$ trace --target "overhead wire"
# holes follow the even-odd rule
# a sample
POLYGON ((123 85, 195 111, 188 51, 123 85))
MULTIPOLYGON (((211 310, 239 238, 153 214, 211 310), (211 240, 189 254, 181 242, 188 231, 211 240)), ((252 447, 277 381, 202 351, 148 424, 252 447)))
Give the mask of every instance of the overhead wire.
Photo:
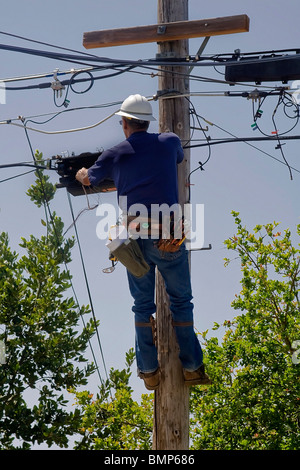
POLYGON ((93 302, 86 269, 80 242, 75 218, 71 199, 70 195, 67 191, 68 200, 71 213, 73 222, 74 229, 80 256, 83 272, 86 286, 91 309, 92 315, 94 322, 95 329, 101 356, 107 379, 108 376, 102 347, 98 328, 97 327, 97 321, 93 304, 93 302))
POLYGON ((0 125, 9 124, 13 122, 22 120, 24 122, 30 122, 36 124, 45 124, 49 122, 53 119, 63 114, 73 112, 86 110, 99 109, 121 105, 122 101, 111 102, 107 103, 83 106, 72 108, 68 108, 53 112, 47 113, 38 114, 30 116, 19 116, 16 118, 11 118, 0 121, 0 125), (36 118, 47 118, 42 121, 37 121, 36 118))
MULTIPOLYGON (((175 59, 164 59, 160 58, 143 60, 142 59, 136 60, 112 59, 105 57, 100 57, 94 54, 80 51, 40 41, 14 34, 0 31, 0 34, 61 50, 75 53, 77 55, 73 55, 35 49, 21 48, 23 47, 0 44, 0 49, 40 56, 64 61, 87 65, 84 61, 92 59, 98 63, 100 62, 105 63, 107 68, 112 68, 124 66, 129 66, 150 69, 154 66, 159 68, 163 65, 172 66, 188 66, 192 63, 193 67, 206 66, 211 66, 216 67, 216 61, 218 65, 239 65, 239 61, 234 58, 233 54, 221 54, 209 56, 202 55, 194 58, 190 57, 175 59), (227 55, 230 58, 224 59, 227 55)), ((225 80, 217 80, 204 77, 195 76, 188 74, 191 80, 210 81, 217 83, 223 83, 225 84, 232 83, 225 80)), ((160 69, 159 74, 172 73, 181 74, 178 72, 164 70, 163 73, 160 69)), ((257 52, 255 53, 243 53, 242 56, 247 56, 251 54, 263 54, 268 52, 257 52)), ((272 51, 272 53, 277 52, 298 51, 298 49, 292 49, 280 51, 272 51)), ((276 59, 285 61, 287 56, 283 56, 276 59)), ((250 84, 239 83, 239 85, 245 86, 253 86, 250 84)), ((243 64, 252 63, 251 61, 243 60, 243 64)), ((260 62, 270 59, 260 57, 260 62)), ((129 68, 127 71, 136 73, 137 72, 129 68)), ((89 64, 90 67, 96 67, 96 64, 89 64)), ((123 73, 123 70, 118 73, 123 73)), ((237 85, 235 81, 233 84, 237 85)))
MULTIPOLYGON (((207 145, 212 146, 220 144, 231 143, 236 143, 240 142, 244 143, 253 148, 261 153, 286 166, 286 163, 279 159, 262 149, 250 143, 252 141, 273 141, 278 139, 274 136, 258 137, 248 137, 240 138, 215 123, 208 120, 203 117, 201 117, 205 122, 212 126, 214 126, 226 133, 232 137, 232 139, 209 139, 209 143, 207 142, 199 144, 190 144, 185 147, 188 148, 206 147, 207 145)), ((285 140, 296 140, 300 139, 300 136, 284 136, 280 139, 285 140)), ((300 172, 297 168, 290 166, 293 171, 300 172)), ((200 167, 196 169, 201 169, 201 164, 200 167)))
MULTIPOLYGON (((271 133, 274 134, 278 144, 276 148, 280 150, 283 159, 285 163, 288 168, 291 181, 293 178, 292 169, 287 160, 282 149, 282 145, 280 141, 284 135, 292 131, 298 124, 300 115, 299 110, 299 106, 286 91, 282 88, 280 91, 276 105, 274 109, 271 117, 273 125, 274 131, 271 133), (275 121, 275 116, 280 105, 283 105, 283 110, 286 117, 290 119, 295 119, 294 125, 284 132, 283 131, 279 132, 277 125, 275 121), (294 116, 291 116, 286 113, 286 107, 294 107, 294 116)), ((267 98, 273 95, 272 91, 264 95, 263 99, 259 99, 257 112, 254 112, 254 102, 253 105, 253 120, 255 125, 254 129, 258 129, 261 134, 265 136, 270 136, 261 129, 261 126, 257 123, 261 117, 263 112, 262 109, 263 104, 267 98)))
MULTIPOLYGON (((273 87, 259 85, 257 84, 233 82, 204 76, 195 75, 188 72, 182 72, 171 70, 163 69, 159 68, 164 64, 157 64, 157 67, 154 66, 144 65, 139 61, 137 65, 127 64, 127 68, 119 70, 120 65, 104 66, 100 67, 96 65, 90 65, 89 70, 95 72, 111 69, 116 70, 115 72, 98 77, 94 77, 94 80, 109 78, 125 73, 132 73, 146 75, 159 77, 170 74, 181 77, 188 77, 190 81, 195 81, 219 84, 240 86, 244 87, 267 88, 273 89, 273 87), (149 72, 135 70, 138 67, 148 71, 149 72)), ((9 86, 5 86, 6 91, 15 91, 39 89, 51 88, 52 82, 43 82, 37 85, 15 86, 13 87, 9 86)), ((69 84, 71 80, 65 80, 60 82, 64 86, 69 84)), ((5 83, 14 80, 12 79, 4 79, 0 81, 5 83)), ((89 79, 79 79, 75 82, 80 82, 89 81, 89 79)), ((83 69, 77 73, 83 73, 87 70, 83 69)))
MULTIPOLYGON (((95 79, 108 78, 127 72, 144 74, 149 72, 140 72, 136 70, 137 67, 147 70, 154 70, 159 72, 156 74, 170 73, 174 74, 174 72, 164 71, 152 67, 159 67, 163 65, 186 65, 190 66, 190 63, 181 61, 161 61, 155 60, 141 61, 115 60, 106 58, 102 58, 92 54, 84 53, 40 41, 33 40, 1 31, 0 34, 5 34, 12 37, 67 51, 76 53, 76 56, 71 56, 67 54, 59 54, 4 45, 0 45, 0 49, 18 52, 50 58, 83 65, 88 60, 98 62, 104 62, 110 66, 100 67, 94 64, 90 65, 85 70, 65 72, 63 73, 74 73, 70 80, 61 82, 63 86, 65 85, 71 89, 76 93, 72 87, 76 83, 82 83, 90 81, 90 84, 86 90, 78 93, 84 93, 92 87, 95 79), (113 69, 112 73, 99 77, 93 77, 92 72, 102 72, 109 69, 113 69), (85 79, 74 79, 81 73, 88 73, 89 78, 85 79), (126 69, 117 70, 115 69, 125 67, 126 69)), ((114 113, 99 121, 92 125, 79 128, 55 131, 47 131, 27 126, 28 121, 37 124, 44 124, 57 117, 61 112, 72 111, 66 109, 58 113, 56 113, 44 122, 35 122, 29 118, 22 120, 22 124, 18 124, 12 120, 2 121, 0 124, 10 124, 24 129, 31 151, 34 161, 35 159, 31 144, 28 135, 28 131, 39 132, 43 134, 52 135, 74 132, 95 128, 115 115, 114 113)), ((96 323, 95 314, 87 275, 74 215, 71 199, 68 192, 68 199, 80 255, 85 280, 93 317, 96 323)), ((190 101, 190 110, 192 119, 196 119, 201 129, 200 120, 201 119, 227 133, 233 137, 235 142, 242 141, 273 158, 283 164, 283 162, 249 143, 244 139, 239 139, 229 132, 217 125, 205 119, 197 113, 194 106, 188 98, 194 94, 190 93, 186 98, 190 101)), ((201 145, 205 145, 209 147, 209 153, 207 158, 203 163, 199 162, 199 167, 195 169, 190 173, 189 178, 193 172, 199 169, 203 170, 203 166, 208 162, 211 156, 211 145, 219 142, 212 142, 206 135, 202 128, 206 143, 201 145)), ((214 83, 229 84, 224 80, 217 80, 206 77, 200 77, 196 75, 189 75, 189 79, 214 83)), ((9 90, 27 90, 37 88, 46 88, 50 84, 41 84, 39 85, 31 85, 24 87, 5 87, 9 90)), ((213 63, 205 62, 192 64, 198 66, 211 66, 224 65, 225 61, 216 61, 212 56, 205 59, 213 61, 213 63)), ((107 375, 107 372, 102 347, 98 330, 96 327, 96 332, 105 371, 107 375)), ((41 76, 19 77, 18 81, 33 79, 47 78, 52 74, 41 76)), ((197 145, 191 145, 192 139, 184 146, 188 149, 197 145)), ((13 79, 5 79, 1 81, 7 83, 13 81, 13 79)), ((235 61, 227 61, 226 64, 235 65, 235 61)), ((176 75, 188 76, 188 74, 176 72, 176 75)), ((249 87, 254 85, 242 83, 237 85, 247 86, 249 87)), ((48 205, 47 209, 51 219, 52 216, 48 205)), ((17 175, 11 178, 17 177, 30 172, 26 172, 21 175, 17 175)), ((39 169, 36 164, 35 169, 39 169)), ((96 363, 96 362, 93 350, 92 351, 96 363)), ((99 379, 102 381, 100 374, 99 379)), ((210 96, 207 92, 206 96, 210 96)), ((274 121, 275 129, 276 125, 274 121)))
MULTIPOLYGON (((159 66, 163 65, 170 66, 185 66, 190 67, 192 61, 194 67, 210 66, 215 67, 217 62, 218 65, 227 65, 238 66, 240 62, 235 59, 232 59, 232 53, 229 59, 221 59, 219 58, 225 54, 221 54, 210 56, 201 56, 196 59, 186 58, 170 59, 160 58, 143 60, 113 59, 106 57, 100 57, 94 54, 88 53, 53 45, 48 43, 44 43, 26 38, 19 37, 19 38, 38 43, 63 50, 74 52, 75 55, 35 49, 26 48, 18 46, 13 46, 5 44, 0 44, 0 49, 13 52, 17 52, 70 62, 82 64, 91 59, 97 63, 113 64, 118 66, 122 65, 151 66, 159 66)), ((275 58, 278 60, 285 61, 289 58, 285 55, 275 58)), ((270 60, 269 58, 260 57, 260 62, 262 63, 270 60)), ((244 60, 243 64, 253 63, 250 58, 250 61, 244 60)), ((0 34, 5 33, 0 31, 0 34)))
POLYGON ((9 83, 23 81, 40 79, 45 78, 53 78, 54 72, 56 72, 56 75, 59 76, 67 75, 72 74, 72 75, 78 72, 85 72, 90 71, 95 69, 95 67, 86 67, 82 69, 75 69, 73 68, 69 70, 63 71, 59 71, 59 69, 49 72, 34 74, 23 76, 6 78, 2 78, 0 81, 2 83, 9 83))
MULTIPOLYGON (((53 43, 49 43, 38 40, 36 40, 12 33, 9 33, 4 31, 0 31, 0 34, 30 42, 51 47, 58 49, 76 53, 80 53, 87 56, 92 57, 97 57, 96 55, 89 53, 85 51, 80 51, 62 46, 54 45, 53 43)), ((261 51, 249 52, 243 52, 239 51, 239 56, 241 57, 250 55, 254 55, 256 54, 260 56, 266 54, 284 53, 288 52, 292 52, 300 53, 300 48, 288 48, 290 49, 285 49, 273 50, 275 49, 265 51, 265 50, 261 51)), ((211 57, 217 57, 217 58, 225 56, 233 57, 233 53, 231 52, 229 53, 220 53, 211 57)))
MULTIPOLYGON (((103 362, 104 370, 107 378, 108 378, 106 366, 101 343, 97 326, 97 322, 95 316, 93 306, 91 299, 91 295, 89 285, 86 277, 88 293, 91 305, 91 309, 95 326, 96 333, 103 362)), ((49 220, 48 216, 49 214, 50 219, 57 241, 59 241, 59 238, 56 232, 56 229, 52 212, 48 201, 44 197, 43 206, 44 204, 45 216, 47 221, 49 220)), ((65 268, 69 278, 69 280, 79 309, 79 304, 77 296, 74 287, 69 269, 68 269, 66 261, 64 259, 65 268)), ((99 366, 98 368, 96 357, 91 343, 89 339, 89 344, 91 349, 97 372, 99 377, 100 383, 103 384, 103 380, 101 376, 99 366)), ((33 150, 31 142, 25 125, 24 127, 25 134, 35 165, 37 162, 33 150)), ((39 170, 37 173, 42 185, 43 191, 45 191, 43 187, 43 182, 40 175, 39 170)), ((85 327, 85 324, 83 316, 82 314, 81 316, 84 327, 85 327)))
POLYGON ((278 132, 277 126, 275 120, 275 115, 280 104, 282 99, 281 95, 278 100, 277 104, 273 112, 272 117, 272 121, 274 126, 276 138, 277 138, 278 144, 276 148, 280 150, 282 157, 288 168, 291 181, 293 178, 291 168, 286 158, 282 149, 282 145, 280 141, 280 138, 278 132))
POLYGON ((17 178, 31 173, 37 170, 29 170, 29 171, 21 173, 22 174, 18 174, 4 179, 0 180, 0 184, 5 182, 10 181, 17 178))
POLYGON ((27 131, 28 130, 48 135, 53 135, 69 133, 77 132, 92 129, 102 124, 109 119, 114 116, 115 116, 115 112, 100 120, 95 123, 84 127, 70 129, 53 131, 47 131, 30 127, 25 124, 19 124, 11 121, 3 122, 3 120, 0 124, 7 124, 18 127, 23 128, 25 127, 27 131))

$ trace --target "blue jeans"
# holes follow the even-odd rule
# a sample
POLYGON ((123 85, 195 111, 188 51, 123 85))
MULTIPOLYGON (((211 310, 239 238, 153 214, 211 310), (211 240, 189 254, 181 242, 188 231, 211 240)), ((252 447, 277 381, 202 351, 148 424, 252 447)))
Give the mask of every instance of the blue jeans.
MULTIPOLYGON (((190 323, 190 326, 174 326, 179 347, 179 356, 184 370, 193 371, 198 369, 203 362, 203 352, 192 325, 193 319, 193 309, 188 254, 183 243, 178 251, 174 253, 164 252, 158 249, 156 240, 148 239, 138 239, 137 241, 150 268, 149 272, 141 278, 137 278, 127 271, 130 292, 134 300, 134 305, 132 309, 135 315, 135 323, 149 323, 151 315, 155 314, 156 306, 154 301, 155 281, 155 266, 159 270, 164 280, 170 301, 170 309, 172 314, 173 322, 190 323)), ((136 337, 136 356, 138 371, 143 372, 154 372, 158 367, 157 350, 153 342, 152 328, 148 327, 135 325, 136 337)))

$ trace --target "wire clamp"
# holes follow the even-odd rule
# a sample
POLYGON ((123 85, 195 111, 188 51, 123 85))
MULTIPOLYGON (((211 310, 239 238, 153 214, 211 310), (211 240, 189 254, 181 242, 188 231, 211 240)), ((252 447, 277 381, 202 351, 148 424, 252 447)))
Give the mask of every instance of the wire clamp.
POLYGON ((59 81, 57 77, 57 72, 58 74, 59 69, 56 69, 53 76, 54 80, 51 84, 51 88, 56 92, 56 97, 62 97, 62 90, 66 89, 65 88, 65 86, 59 81))
POLYGON ((247 98, 248 100, 252 99, 250 100, 257 102, 257 99, 258 101, 260 97, 260 93, 258 89, 254 89, 254 90, 248 93, 247 98))

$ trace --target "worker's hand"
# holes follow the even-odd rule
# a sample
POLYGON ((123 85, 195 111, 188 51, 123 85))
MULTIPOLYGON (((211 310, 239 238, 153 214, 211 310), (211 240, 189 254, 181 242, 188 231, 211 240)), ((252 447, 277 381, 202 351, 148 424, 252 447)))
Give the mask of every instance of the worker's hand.
POLYGON ((88 171, 87 169, 83 167, 76 173, 76 179, 81 183, 86 186, 88 186, 91 184, 88 177, 88 171))

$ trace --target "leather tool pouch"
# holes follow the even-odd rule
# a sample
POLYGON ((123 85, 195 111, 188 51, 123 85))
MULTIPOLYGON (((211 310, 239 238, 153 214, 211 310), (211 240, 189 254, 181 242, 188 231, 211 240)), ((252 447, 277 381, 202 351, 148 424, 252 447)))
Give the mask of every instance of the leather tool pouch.
POLYGON ((144 258, 141 250, 136 240, 132 239, 127 240, 112 252, 112 255, 124 265, 130 273, 139 278, 143 276, 148 272, 150 268, 144 258))

